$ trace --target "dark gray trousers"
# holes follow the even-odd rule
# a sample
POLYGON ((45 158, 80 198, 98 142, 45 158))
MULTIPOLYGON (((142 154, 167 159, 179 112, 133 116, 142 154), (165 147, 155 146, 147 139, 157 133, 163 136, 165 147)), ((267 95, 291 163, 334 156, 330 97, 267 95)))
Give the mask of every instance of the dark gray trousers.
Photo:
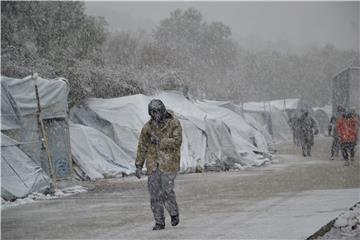
POLYGON ((178 206, 176 200, 174 189, 174 181, 176 177, 176 173, 173 174, 161 172, 159 169, 154 170, 148 178, 148 188, 150 196, 151 206, 155 221, 158 224, 165 225, 164 206, 171 216, 175 216, 179 214, 178 206))

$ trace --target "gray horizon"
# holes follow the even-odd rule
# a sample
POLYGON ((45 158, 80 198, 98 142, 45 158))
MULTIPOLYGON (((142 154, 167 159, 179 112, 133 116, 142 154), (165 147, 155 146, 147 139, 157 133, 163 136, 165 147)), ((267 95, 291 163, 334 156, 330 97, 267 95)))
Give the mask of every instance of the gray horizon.
POLYGON ((169 17, 171 12, 177 9, 187 10, 190 6, 198 9, 201 13, 205 22, 219 21, 231 28, 233 39, 248 48, 264 48, 269 42, 280 45, 284 48, 316 46, 320 47, 330 43, 340 50, 351 50, 359 51, 359 18, 360 2, 173 2, 85 2, 86 13, 95 16, 103 16, 109 24, 108 29, 112 32, 145 30, 149 32, 157 26, 161 20, 169 17))

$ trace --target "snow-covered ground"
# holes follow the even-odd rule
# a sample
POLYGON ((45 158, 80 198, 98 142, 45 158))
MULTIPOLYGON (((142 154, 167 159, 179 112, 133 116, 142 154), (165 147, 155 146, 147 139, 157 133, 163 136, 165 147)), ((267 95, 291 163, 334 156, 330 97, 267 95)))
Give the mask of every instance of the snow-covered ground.
POLYGON ((69 196, 83 192, 86 192, 87 190, 85 187, 77 185, 78 186, 74 186, 61 189, 56 189, 54 194, 52 195, 48 194, 44 194, 35 192, 31 194, 25 198, 20 199, 22 198, 17 199, 14 201, 7 201, 2 198, 1 201, 1 210, 14 207, 25 204, 37 202, 37 201, 55 199, 69 196))
POLYGON ((328 149, 332 139, 318 136, 315 140, 315 149, 311 158, 303 158, 298 149, 290 145, 284 145, 279 148, 278 160, 264 166, 240 171, 182 174, 177 176, 175 189, 180 209, 180 225, 172 228, 167 215, 165 230, 155 232, 151 230, 154 223, 150 207, 145 177, 139 180, 134 177, 101 180, 94 182, 91 191, 63 198, 41 201, 2 210, 2 238, 8 239, 147 239, 305 239, 355 204, 359 201, 360 184, 359 179, 359 162, 348 167, 339 159, 332 161, 328 160, 328 149), (21 224, 22 232, 17 229, 21 224))
POLYGON ((337 217, 335 222, 332 228, 324 236, 317 238, 320 239, 338 239, 345 240, 360 239, 360 202, 348 210, 344 211, 337 217))

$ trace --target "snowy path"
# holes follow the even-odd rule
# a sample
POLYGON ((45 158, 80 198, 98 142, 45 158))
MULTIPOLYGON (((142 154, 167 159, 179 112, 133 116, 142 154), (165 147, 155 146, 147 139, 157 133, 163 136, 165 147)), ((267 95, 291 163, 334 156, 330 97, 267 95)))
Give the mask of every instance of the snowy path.
POLYGON ((345 167, 340 159, 333 161, 327 160, 327 151, 331 139, 321 138, 317 140, 313 158, 301 158, 299 150, 289 145, 280 147, 279 161, 267 166, 245 171, 178 175, 176 182, 176 191, 181 212, 181 224, 175 228, 171 227, 167 216, 167 227, 164 231, 156 232, 150 231, 153 224, 146 187, 146 178, 139 181, 133 178, 107 180, 95 183, 93 191, 65 198, 24 205, 2 211, 2 239, 50 239, 55 238, 66 239, 170 239, 243 239, 247 238, 304 239, 354 204, 359 201, 360 181, 358 161, 355 166, 345 167))

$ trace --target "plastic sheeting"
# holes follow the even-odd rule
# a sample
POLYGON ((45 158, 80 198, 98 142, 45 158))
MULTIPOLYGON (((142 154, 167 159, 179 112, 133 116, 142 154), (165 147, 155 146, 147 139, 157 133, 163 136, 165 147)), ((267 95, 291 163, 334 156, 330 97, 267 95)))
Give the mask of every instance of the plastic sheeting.
MULTIPOLYGON (((127 154, 127 158, 131 159, 131 163, 133 167, 136 158, 136 154, 139 135, 142 128, 149 119, 147 106, 151 99, 151 97, 143 95, 133 95, 119 98, 107 99, 100 99, 92 98, 88 99, 87 103, 83 105, 73 107, 70 112, 70 117, 74 123, 82 124, 99 131, 113 141, 123 152, 127 154)), ((192 172, 203 169, 205 164, 206 138, 203 130, 197 127, 194 123, 183 116, 178 116, 183 129, 183 143, 181 147, 181 162, 180 164, 181 172, 192 172)), ((75 142, 77 137, 71 132, 72 151, 75 159, 82 158, 87 159, 83 156, 83 152, 75 142)), ((205 123, 195 120, 195 122, 201 123, 205 130, 205 123)), ((89 127, 83 131, 91 131, 89 127)), ((82 168, 86 174, 88 172, 82 168)), ((96 178, 102 177, 98 175, 96 178)))
POLYGON ((9 92, 6 88, 3 81, 1 81, 1 130, 5 130, 20 129, 21 127, 20 114, 17 105, 15 101, 9 92))
POLYGON ((198 107, 207 113, 207 118, 212 119, 221 119, 228 128, 231 134, 232 141, 237 152, 240 157, 241 155, 241 165, 258 165, 258 156, 253 151, 262 152, 269 152, 266 144, 262 146, 262 149, 259 149, 254 142, 257 137, 262 139, 257 143, 264 143, 265 141, 261 134, 255 134, 257 130, 250 126, 243 117, 233 111, 223 107, 216 106, 216 104, 205 102, 197 101, 196 104, 198 107))
MULTIPOLYGON (((207 106, 211 109, 202 109, 201 104, 193 102, 185 98, 181 93, 174 91, 166 91, 150 97, 143 95, 135 95, 118 98, 108 99, 89 98, 85 104, 73 107, 70 112, 70 118, 75 123, 85 125, 91 128, 82 129, 85 131, 93 131, 89 129, 94 128, 113 141, 126 155, 125 159, 130 159, 131 165, 135 162, 138 139, 141 130, 145 123, 150 119, 147 107, 151 99, 156 98, 161 99, 169 110, 173 111, 180 121, 183 129, 183 143, 181 147, 181 172, 192 172, 208 168, 214 165, 226 168, 226 165, 232 166, 236 163, 244 166, 257 165, 261 164, 266 160, 254 154, 253 151, 261 151, 252 144, 249 138, 252 132, 256 132, 241 116, 227 109, 214 106, 207 106), (224 113, 221 117, 218 114, 206 112, 211 110, 217 113, 219 111, 224 113), (230 128, 224 119, 228 118, 227 123, 232 123, 230 128)), ((85 150, 82 150, 75 142, 77 137, 71 133, 72 151, 75 158, 89 158, 84 155, 85 150)), ((91 147, 90 143, 87 147, 91 147)))
POLYGON ((50 180, 49 178, 39 165, 26 155, 22 150, 18 148, 18 143, 5 135, 1 133, 1 197, 7 200, 11 200, 17 198, 22 198, 33 192, 46 193, 50 188, 50 180))
POLYGON ((51 170, 46 152, 40 140, 42 135, 38 122, 38 104, 35 91, 35 83, 38 87, 38 91, 41 108, 41 118, 45 126, 45 130, 48 137, 48 145, 52 159, 53 169, 55 170, 54 175, 58 178, 65 178, 70 176, 71 172, 71 163, 70 146, 67 117, 68 110, 67 99, 69 91, 69 85, 66 79, 60 78, 50 80, 39 77, 33 78, 31 76, 21 79, 12 78, 1 76, 2 93, 6 92, 8 96, 7 99, 14 99, 6 102, 7 107, 1 109, 2 119, 6 115, 5 126, 2 122, 2 130, 7 130, 6 134, 12 138, 20 142, 31 143, 29 144, 22 144, 19 146, 23 151, 40 165, 49 176, 51 170), (20 121, 21 128, 17 131, 10 132, 6 129, 11 128, 10 124, 16 125, 20 124, 16 120, 20 121))
POLYGON ((244 113, 241 106, 229 101, 215 101, 205 100, 204 102, 228 109, 241 116, 252 129, 251 128, 250 135, 251 143, 256 145, 257 148, 262 152, 268 152, 270 148, 271 150, 273 147, 273 142, 272 137, 266 128, 266 127, 262 126, 257 120, 249 115, 244 113))
POLYGON ((292 134, 290 126, 288 124, 288 119, 287 115, 284 111, 280 111, 277 107, 266 104, 259 102, 249 102, 243 104, 244 115, 248 117, 254 118, 264 128, 266 128, 269 133, 272 137, 275 143, 279 143, 292 141, 292 134))
POLYGON ((91 180, 105 178, 122 176, 124 174, 132 174, 135 170, 134 161, 133 157, 124 152, 114 141, 96 129, 77 124, 70 124, 70 135, 72 146, 72 153, 74 157, 74 160, 78 166, 82 169, 91 180))
POLYGON ((43 119, 47 118, 66 117, 68 107, 67 102, 67 96, 69 92, 69 85, 66 79, 60 78, 50 80, 39 77, 35 80, 30 76, 20 79, 12 78, 1 76, 1 80, 2 84, 4 84, 15 100, 21 114, 25 115, 37 113, 38 111, 36 96, 35 91, 35 83, 38 87, 39 96, 42 109, 42 115, 43 119))

